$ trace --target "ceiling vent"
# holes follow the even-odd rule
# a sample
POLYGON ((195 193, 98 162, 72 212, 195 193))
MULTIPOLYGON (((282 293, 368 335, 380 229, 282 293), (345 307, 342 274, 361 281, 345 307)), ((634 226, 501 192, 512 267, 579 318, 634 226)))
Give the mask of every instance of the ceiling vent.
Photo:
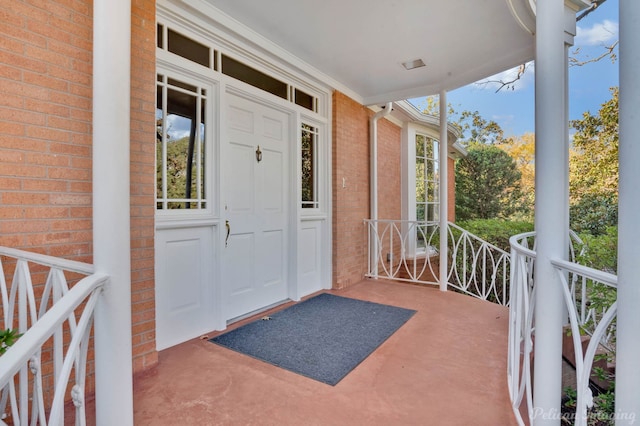
POLYGON ((402 65, 406 70, 410 70, 426 66, 426 65, 422 59, 413 59, 415 60, 410 60, 402 63, 402 65))

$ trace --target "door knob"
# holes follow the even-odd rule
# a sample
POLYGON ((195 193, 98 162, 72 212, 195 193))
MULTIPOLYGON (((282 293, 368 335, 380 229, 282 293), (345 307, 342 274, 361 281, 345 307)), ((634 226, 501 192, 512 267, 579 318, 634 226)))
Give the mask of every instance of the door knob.
POLYGON ((227 230, 225 241, 225 247, 229 246, 228 245, 228 241, 230 234, 230 224, 229 220, 226 220, 225 222, 226 232, 227 230))

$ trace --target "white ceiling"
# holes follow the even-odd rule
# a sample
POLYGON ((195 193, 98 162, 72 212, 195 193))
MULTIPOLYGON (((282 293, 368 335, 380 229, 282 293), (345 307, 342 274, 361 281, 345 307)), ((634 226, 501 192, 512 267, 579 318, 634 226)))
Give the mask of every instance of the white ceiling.
MULTIPOLYGON (((442 90, 450 90, 484 78, 532 59, 534 54, 534 36, 518 24, 508 6, 509 0, 238 0, 205 0, 210 4, 357 94, 359 101, 367 105, 437 93, 442 90), (418 58, 422 59, 427 66, 407 71, 400 63, 418 58)), ((521 6, 528 0, 511 0, 521 6)))

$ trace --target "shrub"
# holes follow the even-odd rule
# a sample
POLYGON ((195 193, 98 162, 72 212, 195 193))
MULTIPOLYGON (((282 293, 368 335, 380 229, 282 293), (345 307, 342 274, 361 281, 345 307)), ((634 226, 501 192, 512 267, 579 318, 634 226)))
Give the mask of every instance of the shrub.
POLYGON ((584 249, 582 254, 578 255, 577 259, 577 263, 596 269, 616 274, 617 268, 617 248, 618 230, 617 226, 609 226, 603 230, 601 234, 597 235, 593 235, 589 233, 581 233, 580 236, 584 244, 584 249))
POLYGON ((17 339, 21 336, 16 330, 7 329, 5 330, 0 330, 0 355, 4 354, 10 346, 14 344, 17 339))
POLYGON ((534 230, 534 223, 525 221, 513 221, 502 219, 475 219, 477 220, 459 221, 456 224, 482 239, 508 252, 510 251, 509 238, 514 235, 532 231, 534 230))
POLYGON ((580 200, 574 203, 570 207, 570 216, 571 228, 575 231, 579 233, 587 232, 595 236, 605 234, 608 227, 617 226, 618 216, 618 206, 616 198, 612 195, 604 194, 586 194, 581 197, 580 200))

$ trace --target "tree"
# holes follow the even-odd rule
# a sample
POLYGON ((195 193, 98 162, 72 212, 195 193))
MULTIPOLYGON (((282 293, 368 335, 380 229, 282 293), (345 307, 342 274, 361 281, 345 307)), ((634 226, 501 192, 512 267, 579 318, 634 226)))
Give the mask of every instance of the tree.
POLYGON ((570 156, 570 212, 571 226, 574 230, 588 232, 594 235, 599 235, 604 233, 608 227, 617 225, 618 175, 618 88, 611 88, 612 98, 603 104, 595 117, 588 112, 584 113, 582 119, 572 121, 571 125, 576 131, 573 138, 573 146, 570 156))
MULTIPOLYGON (((469 111, 465 110, 460 113, 456 124, 463 130, 463 137, 459 142, 466 146, 470 146, 474 144, 498 144, 508 142, 504 137, 504 132, 497 122, 483 118, 478 111, 469 111)), ((453 116, 458 114, 453 110, 453 116)))
POLYGON ((518 200, 520 196, 520 184, 521 174, 518 170, 516 163, 506 152, 495 146, 475 143, 468 147, 468 155, 457 162, 455 171, 456 179, 456 216, 461 220, 496 218, 506 218, 518 210, 518 200))
POLYGON ((521 174, 520 186, 521 190, 521 197, 519 201, 519 209, 522 213, 524 217, 529 218, 533 217, 533 212, 535 201, 535 134, 531 133, 527 133, 521 136, 508 139, 507 141, 498 145, 498 147, 508 153, 510 157, 515 160, 517 168, 521 174))
MULTIPOLYGON (((187 173, 189 145, 189 136, 174 140, 176 139, 169 140, 166 146, 166 173, 167 195, 167 200, 178 199, 196 198, 199 192, 196 176, 190 176, 191 196, 187 196, 187 180, 189 173, 187 173)), ((162 151, 161 140, 157 142, 156 151, 156 190, 159 197, 162 193, 163 172, 162 151)), ((189 203, 183 202, 169 202, 169 209, 190 208, 189 203)), ((194 157, 193 164, 197 161, 194 157)))
MULTIPOLYGON (((608 58, 614 63, 617 59, 616 49, 620 41, 616 41, 610 45, 603 47, 603 52, 595 58, 580 58, 581 50, 578 48, 574 50, 569 58, 569 66, 581 66, 608 58)), ((521 79, 532 62, 518 65, 516 74, 512 77, 514 78, 497 80, 487 79, 477 83, 478 85, 485 86, 488 84, 496 84, 498 87, 495 92, 497 93, 503 89, 511 90, 515 90, 515 83, 521 79)), ((576 17, 576 22, 580 21, 588 16, 608 0, 592 0, 591 5, 579 13, 576 17)))
POLYGON ((612 196, 617 199, 618 175, 618 88, 611 88, 612 98, 602 105, 597 115, 593 115, 589 112, 584 113, 582 119, 572 121, 571 125, 576 131, 573 138, 573 149, 570 156, 570 184, 571 198, 574 203, 586 195, 603 195, 612 196))
MULTIPOLYGON (((455 110, 453 106, 449 103, 447 107, 448 122, 458 127, 462 132, 462 137, 457 141, 465 147, 474 143, 497 144, 504 143, 508 141, 504 136, 504 132, 497 122, 492 120, 488 120, 481 116, 478 111, 472 111, 464 110, 460 113, 455 110)), ((430 96, 425 98, 425 104, 421 105, 423 114, 439 116, 439 96, 430 96)))

